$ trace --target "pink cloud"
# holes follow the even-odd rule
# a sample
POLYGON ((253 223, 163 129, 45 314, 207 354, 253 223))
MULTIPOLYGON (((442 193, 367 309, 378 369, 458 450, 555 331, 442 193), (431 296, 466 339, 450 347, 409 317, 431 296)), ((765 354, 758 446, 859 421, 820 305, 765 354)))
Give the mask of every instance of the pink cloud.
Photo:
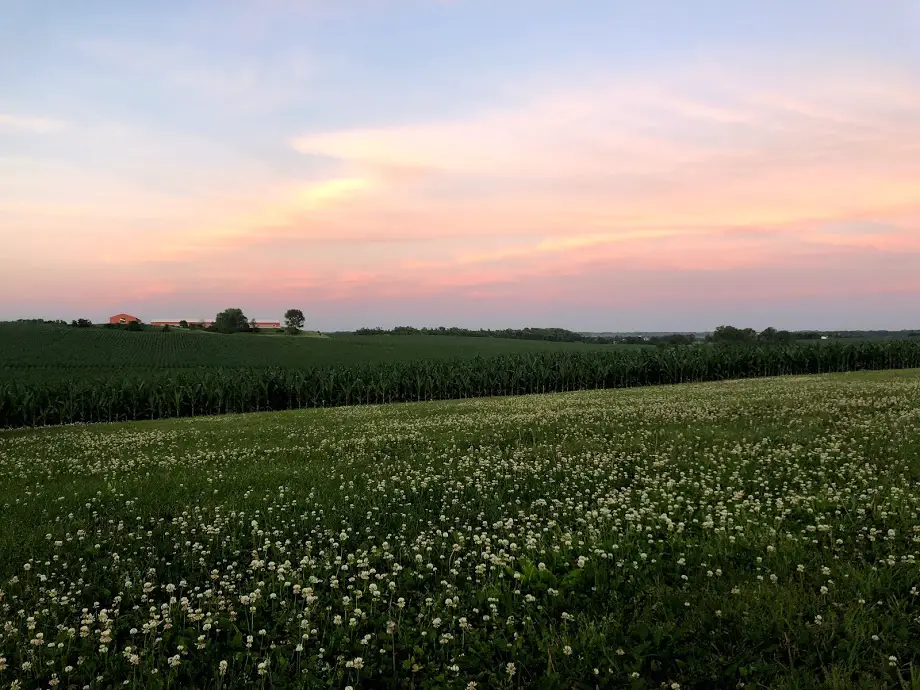
POLYGON ((80 285, 73 294, 97 303, 114 291, 136 300, 155 302, 170 296, 208 300, 232 290, 278 298, 300 294, 331 303, 411 299, 494 300, 509 307, 535 301, 621 305, 635 298, 643 301, 725 299, 724 292, 753 299, 840 294, 862 280, 870 291, 917 290, 898 257, 920 256, 920 89, 887 73, 852 81, 835 74, 800 74, 781 83, 767 73, 744 82, 706 70, 670 84, 596 82, 577 90, 560 88, 521 97, 518 105, 441 122, 305 134, 292 141, 296 150, 326 159, 325 167, 295 180, 260 171, 245 185, 247 161, 235 159, 204 188, 192 185, 199 169, 188 173, 191 195, 156 192, 111 176, 79 176, 74 170, 19 167, 17 195, 0 199, 0 231, 13 238, 5 247, 16 265, 30 267, 15 276, 16 285, 49 298, 63 286, 80 285), (55 272, 50 281, 33 274, 37 257, 55 272), (703 83, 714 96, 700 97, 693 90, 703 83))

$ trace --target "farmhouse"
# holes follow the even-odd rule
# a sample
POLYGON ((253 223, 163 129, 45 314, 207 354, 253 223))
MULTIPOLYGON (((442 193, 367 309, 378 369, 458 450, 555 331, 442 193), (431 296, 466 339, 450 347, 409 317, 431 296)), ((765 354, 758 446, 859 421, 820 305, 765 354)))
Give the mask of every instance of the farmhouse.
POLYGON ((126 324, 132 322, 140 322, 140 318, 124 313, 120 313, 109 317, 109 324, 126 324))

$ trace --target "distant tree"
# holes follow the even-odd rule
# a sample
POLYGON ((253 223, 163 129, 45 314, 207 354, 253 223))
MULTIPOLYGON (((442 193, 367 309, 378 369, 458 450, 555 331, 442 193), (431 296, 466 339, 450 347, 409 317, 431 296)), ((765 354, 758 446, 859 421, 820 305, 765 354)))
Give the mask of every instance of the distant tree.
POLYGON ((260 330, 257 325, 257 322, 255 318, 251 318, 249 322, 249 328, 250 332, 254 333, 258 333, 260 330))
POLYGON ((757 336, 757 332, 751 328, 740 329, 732 326, 722 325, 717 328, 708 338, 710 342, 726 344, 746 344, 756 342, 757 336))
POLYGON ((161 330, 163 331, 161 332, 168 332, 170 331, 170 327, 168 324, 164 324, 161 330))
POLYGON ((288 309, 285 313, 284 318, 287 332, 293 334, 298 333, 303 327, 305 323, 305 318, 301 309, 288 309))
POLYGON ((758 340, 762 342, 774 342, 776 338, 777 330, 772 327, 768 327, 761 332, 758 336, 758 340))
POLYGON ((676 333, 665 337, 665 342, 669 345, 679 346, 682 345, 692 345, 696 340, 696 336, 693 334, 684 334, 676 333))
POLYGON ((180 328, 189 328, 189 324, 187 321, 183 319, 184 320, 180 320, 179 325, 180 328))
POLYGON ((92 327, 93 325, 92 321, 84 318, 80 318, 71 322, 71 327, 83 328, 92 327))
POLYGON ((231 333, 249 330, 249 323, 242 310, 237 308, 230 308, 218 313, 215 318, 214 329, 222 333, 231 333))
POLYGON ((140 322, 136 321, 131 321, 126 325, 126 330, 131 331, 141 331, 142 329, 140 322))
POLYGON ((758 334, 757 339, 760 342, 770 344, 786 344, 794 342, 795 336, 787 330, 779 331, 772 327, 768 327, 758 334))

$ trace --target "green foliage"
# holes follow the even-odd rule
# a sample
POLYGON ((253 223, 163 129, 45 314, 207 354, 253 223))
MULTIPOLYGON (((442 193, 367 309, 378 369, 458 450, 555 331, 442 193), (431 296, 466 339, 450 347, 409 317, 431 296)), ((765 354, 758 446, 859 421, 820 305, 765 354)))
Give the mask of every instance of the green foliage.
POLYGON ((404 336, 397 340, 387 336, 352 336, 285 338, 240 338, 174 329, 167 334, 145 326, 142 337, 124 333, 125 326, 116 326, 112 329, 75 329, 0 323, 0 379, 35 380, 144 374, 154 370, 161 373, 203 368, 265 368, 298 369, 335 366, 366 365, 383 362, 482 357, 529 352, 584 352, 622 349, 617 347, 569 343, 483 338, 404 336))
POLYGON ((0 325, 8 324, 31 325, 43 325, 66 326, 68 322, 58 319, 54 320, 50 320, 38 318, 32 319, 18 319, 11 321, 0 321, 0 325))
POLYGON ((722 344, 744 344, 757 342, 757 332, 751 328, 739 328, 727 325, 723 325, 716 328, 714 332, 707 338, 710 342, 722 344))
POLYGON ((302 310, 293 308, 287 310, 284 315, 285 324, 287 332, 291 334, 298 334, 305 324, 306 320, 302 310))
POLYGON ((778 344, 789 344, 795 342, 796 336, 792 333, 785 330, 779 331, 772 327, 768 327, 761 332, 757 337, 757 341, 761 343, 778 344))
POLYGON ((180 328, 189 328, 189 324, 186 320, 182 319, 184 320, 180 320, 179 325, 180 328))
MULTIPOLYGON (((0 383, 0 426, 24 426, 157 418, 286 409, 540 393, 603 388, 618 388, 756 377, 920 367, 920 342, 907 339, 846 344, 774 346, 709 346, 657 349, 615 347, 573 351, 548 351, 462 359, 424 359, 403 362, 351 363, 290 369, 266 367, 149 370, 112 375, 19 379, 0 383)), ((194 336, 178 332, 169 334, 190 344, 199 338, 222 338, 218 336, 194 336)))
POLYGON ((524 689, 912 688, 920 678, 920 598, 917 579, 920 521, 920 372, 885 372, 463 401, 0 432, 0 633, 0 681, 4 688, 187 688, 524 689))
MULTIPOLYGON (((796 334, 784 330, 780 331, 770 326, 758 334, 752 327, 743 329, 724 325, 719 327, 706 339, 710 342, 720 344, 731 344, 735 345, 748 344, 762 344, 785 345, 794 343, 798 338, 796 334)), ((800 339, 810 339, 804 337, 800 339)))
POLYGON ((249 330, 249 323, 242 310, 238 308, 229 308, 217 314, 215 318, 214 326, 217 331, 226 334, 249 330))

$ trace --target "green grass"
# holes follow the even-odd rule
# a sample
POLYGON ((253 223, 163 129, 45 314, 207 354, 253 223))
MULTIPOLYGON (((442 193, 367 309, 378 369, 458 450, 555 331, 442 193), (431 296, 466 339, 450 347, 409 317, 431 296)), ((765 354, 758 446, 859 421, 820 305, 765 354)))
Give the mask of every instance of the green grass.
POLYGON ((566 688, 789 688, 920 687, 920 371, 768 379, 611 391, 289 412, 0 432, 0 589, 0 686, 47 687, 54 677, 65 687, 261 687, 566 688))
POLYGON ((268 368, 297 369, 344 364, 355 365, 435 359, 448 359, 530 352, 575 352, 630 347, 605 345, 441 336, 347 336, 321 337, 250 334, 227 335, 179 329, 132 332, 116 329, 0 324, 0 375, 8 379, 43 379, 74 375, 83 377, 118 372, 124 373, 211 368, 268 368))

